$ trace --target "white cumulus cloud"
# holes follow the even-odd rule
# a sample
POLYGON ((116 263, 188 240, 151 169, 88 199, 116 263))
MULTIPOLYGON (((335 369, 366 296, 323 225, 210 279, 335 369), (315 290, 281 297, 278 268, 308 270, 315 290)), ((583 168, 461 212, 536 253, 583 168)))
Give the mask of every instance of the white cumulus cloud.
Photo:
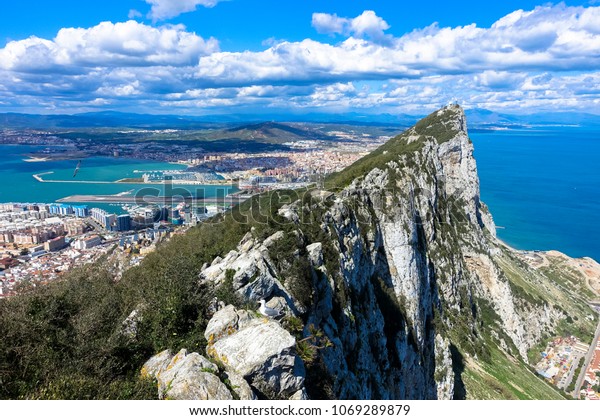
POLYGON ((203 38, 180 25, 146 25, 132 20, 118 23, 104 22, 89 28, 63 28, 52 40, 35 37, 9 42, 0 51, 0 87, 2 108, 37 105, 51 107, 89 106, 109 103, 113 106, 176 106, 186 110, 243 105, 266 107, 336 109, 418 109, 443 104, 457 96, 464 104, 501 108, 542 107, 559 108, 561 104, 572 109, 600 109, 600 7, 570 7, 561 4, 511 12, 487 28, 472 24, 453 27, 441 27, 435 23, 408 33, 392 35, 388 23, 371 10, 352 18, 320 13, 313 14, 312 25, 321 33, 342 35, 333 41, 317 41, 309 38, 296 42, 271 39, 256 51, 220 51, 218 40, 203 38))
POLYGON ((184 13, 196 10, 197 6, 214 7, 220 0, 144 0, 152 6, 148 16, 154 20, 162 20, 172 18, 184 13))
POLYGON ((173 25, 153 27, 132 20, 121 23, 103 22, 91 28, 62 28, 53 40, 31 37, 24 40, 9 42, 0 52, 0 68, 29 72, 52 70, 65 73, 81 73, 88 66, 114 67, 121 66, 186 65, 196 64, 200 56, 212 53, 218 50, 218 42, 212 38, 206 40, 195 34, 186 31, 184 25, 173 25))
POLYGON ((347 18, 339 17, 335 14, 319 13, 312 14, 312 25, 319 33, 332 34, 352 35, 361 38, 365 36, 377 41, 386 39, 384 31, 390 28, 387 22, 380 17, 372 10, 366 10, 360 15, 354 18, 347 18))

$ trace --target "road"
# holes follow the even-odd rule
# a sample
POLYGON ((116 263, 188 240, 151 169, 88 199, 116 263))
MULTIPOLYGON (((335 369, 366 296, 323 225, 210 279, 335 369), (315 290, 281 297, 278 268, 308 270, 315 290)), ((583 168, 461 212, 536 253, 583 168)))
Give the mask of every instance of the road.
POLYGON ((572 382, 574 374, 581 360, 582 359, 587 355, 582 352, 580 356, 574 358, 571 367, 567 376, 562 378, 557 385, 560 389, 566 390, 567 386, 572 382))
POLYGON ((594 339, 591 344, 587 354, 586 353, 584 364, 582 368, 576 383, 574 390, 573 396, 578 399, 580 395, 580 391, 584 380, 586 370, 589 365, 591 361, 598 341, 600 337, 600 320, 595 334, 594 339))

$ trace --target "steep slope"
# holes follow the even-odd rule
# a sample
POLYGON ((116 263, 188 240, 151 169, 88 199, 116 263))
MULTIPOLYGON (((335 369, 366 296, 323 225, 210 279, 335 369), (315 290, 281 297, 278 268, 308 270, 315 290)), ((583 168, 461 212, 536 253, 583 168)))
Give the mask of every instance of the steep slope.
POLYGON ((287 221, 263 230, 278 237, 263 247, 258 228, 244 238, 239 247, 203 270, 200 276, 203 282, 225 282, 225 273, 232 272, 234 289, 250 301, 279 296, 282 309, 302 320, 303 328, 297 339, 310 342, 313 351, 307 361, 307 388, 311 397, 357 398, 444 398, 465 397, 506 398, 561 398, 560 394, 536 377, 527 364, 529 350, 550 334, 571 328, 587 334, 594 329, 594 316, 580 295, 562 287, 527 266, 496 239, 493 220, 479 199, 479 182, 462 108, 451 106, 438 111, 345 170, 329 178, 326 186, 337 190, 296 192, 290 204, 278 207, 278 215, 287 221), (580 314, 575 325, 564 326, 567 312, 580 314), (286 242, 274 252, 271 242, 286 242), (303 281, 302 294, 294 293, 303 281))

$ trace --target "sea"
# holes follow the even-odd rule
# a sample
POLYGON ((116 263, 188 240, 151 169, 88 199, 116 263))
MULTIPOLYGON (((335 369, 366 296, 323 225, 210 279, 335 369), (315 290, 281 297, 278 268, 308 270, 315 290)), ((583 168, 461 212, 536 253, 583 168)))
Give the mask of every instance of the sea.
MULTIPOLYGON (((573 257, 589 256, 600 262, 600 131, 576 127, 547 127, 543 129, 470 130, 469 135, 473 142, 480 180, 481 198, 489 207, 498 227, 498 237, 515 248, 526 250, 558 250, 573 257)), ((48 180, 72 180, 78 160, 35 162, 24 162, 27 156, 40 150, 39 146, 0 145, 0 202, 53 202, 66 196, 78 194, 98 194, 139 193, 143 188, 150 189, 149 195, 164 194, 164 187, 158 185, 99 183, 40 183, 33 178, 33 174, 48 173, 41 177, 48 180)), ((114 181, 119 179, 141 177, 140 171, 182 169, 183 165, 110 157, 94 157, 83 159, 75 179, 83 181, 114 181)), ((201 194, 207 197, 223 194, 223 186, 178 186, 180 195, 201 194)), ((119 213, 120 206, 95 203, 90 207, 100 207, 119 213)))
MULTIPOLYGON (((73 176, 80 160, 56 160, 27 162, 28 157, 48 147, 22 145, 0 145, 0 202, 43 203, 52 203, 62 198, 73 195, 113 195, 117 194, 141 196, 157 196, 161 195, 206 197, 223 196, 234 191, 232 186, 214 185, 189 185, 177 184, 170 186, 155 184, 125 183, 109 183, 126 178, 140 178, 144 172, 153 171, 180 170, 185 169, 185 165, 134 159, 106 157, 91 157, 82 159, 75 177, 73 176), (39 182, 32 176, 40 173, 43 180, 57 180, 70 182, 39 182)), ((117 214, 126 213, 120 204, 94 203, 86 203, 90 208, 99 207, 117 214)))
POLYGON ((541 129, 497 130, 492 131, 470 130, 469 135, 473 142, 480 180, 481 199, 489 206, 497 227, 498 237, 515 248, 526 250, 557 250, 573 257, 590 256, 600 263, 600 129, 593 130, 588 128, 561 126, 541 129))

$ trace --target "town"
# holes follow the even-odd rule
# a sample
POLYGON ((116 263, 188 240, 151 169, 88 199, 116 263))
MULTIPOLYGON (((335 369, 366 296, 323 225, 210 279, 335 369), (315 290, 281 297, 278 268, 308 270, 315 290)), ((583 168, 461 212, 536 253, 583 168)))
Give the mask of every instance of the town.
POLYGON ((218 206, 194 207, 183 204, 175 206, 140 205, 124 206, 125 214, 119 214, 98 208, 90 208, 86 205, 5 203, 0 205, 0 298, 13 295, 25 284, 45 284, 56 279, 75 267, 96 261, 102 256, 116 252, 128 256, 130 264, 135 265, 146 255, 155 249, 157 244, 176 233, 181 233, 191 226, 219 211, 218 206))
POLYGON ((558 337, 548 343, 546 348, 541 354, 541 359, 535 367, 538 374, 558 388, 578 398, 590 400, 600 400, 600 342, 597 341, 592 349, 589 344, 581 342, 577 337, 570 336, 566 337, 558 337), (585 361, 587 353, 592 353, 592 358, 587 366, 585 361), (582 383, 578 391, 578 382, 582 383))

